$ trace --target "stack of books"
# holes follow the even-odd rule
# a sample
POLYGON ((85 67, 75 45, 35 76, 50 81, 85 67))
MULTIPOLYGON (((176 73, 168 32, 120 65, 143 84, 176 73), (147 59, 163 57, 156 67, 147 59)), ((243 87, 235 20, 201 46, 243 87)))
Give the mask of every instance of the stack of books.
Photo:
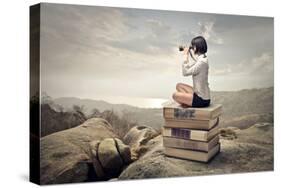
POLYGON ((165 120, 165 125, 163 128, 163 143, 165 150, 165 155, 173 157, 198 161, 207 162, 220 152, 219 131, 219 118, 222 113, 222 105, 218 104, 211 104, 210 106, 202 108, 187 107, 183 107, 179 104, 175 102, 169 102, 163 104, 163 116, 165 120))

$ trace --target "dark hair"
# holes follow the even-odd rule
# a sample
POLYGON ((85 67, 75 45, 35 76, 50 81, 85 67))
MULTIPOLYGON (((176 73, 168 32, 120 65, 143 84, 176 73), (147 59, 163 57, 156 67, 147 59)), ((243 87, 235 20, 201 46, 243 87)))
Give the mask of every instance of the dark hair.
POLYGON ((203 38, 205 37, 199 36, 194 38, 193 38, 191 42, 191 46, 194 47, 196 47, 196 51, 195 52, 196 54, 200 53, 201 54, 205 54, 207 51, 207 44, 205 39, 203 38))

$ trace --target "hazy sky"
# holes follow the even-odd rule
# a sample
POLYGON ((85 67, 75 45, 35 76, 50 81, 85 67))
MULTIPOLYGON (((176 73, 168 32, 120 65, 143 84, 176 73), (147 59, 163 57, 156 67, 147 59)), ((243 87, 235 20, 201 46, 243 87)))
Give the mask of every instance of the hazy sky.
POLYGON ((41 10, 41 89, 53 97, 72 96, 86 98, 98 98, 102 96, 161 98, 170 98, 177 82, 184 82, 192 84, 191 77, 183 77, 181 68, 182 54, 178 52, 178 45, 189 43, 192 38, 198 35, 202 35, 207 39, 209 64, 210 68, 209 77, 210 90, 237 90, 247 88, 256 88, 273 86, 273 18, 225 15, 139 9, 112 8, 89 6, 80 6, 49 4, 43 4, 41 10))

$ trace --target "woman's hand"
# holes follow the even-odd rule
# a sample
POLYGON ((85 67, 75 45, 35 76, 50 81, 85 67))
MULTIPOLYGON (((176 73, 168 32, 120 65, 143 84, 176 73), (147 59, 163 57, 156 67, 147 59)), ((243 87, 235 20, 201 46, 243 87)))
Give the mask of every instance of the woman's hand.
POLYGON ((189 52, 189 48, 187 47, 185 47, 183 53, 184 56, 186 60, 188 60, 189 52))
POLYGON ((193 48, 189 48, 189 51, 192 57, 195 57, 195 53, 193 48))
POLYGON ((188 47, 184 47, 184 52, 183 50, 184 55, 188 55, 189 51, 189 48, 188 47))

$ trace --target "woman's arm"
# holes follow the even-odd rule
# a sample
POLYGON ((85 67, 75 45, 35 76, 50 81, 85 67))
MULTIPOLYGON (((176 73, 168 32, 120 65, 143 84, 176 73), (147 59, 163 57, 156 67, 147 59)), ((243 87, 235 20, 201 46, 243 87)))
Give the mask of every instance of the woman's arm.
POLYGON ((183 76, 186 76, 195 75, 199 73, 200 69, 202 66, 203 65, 202 62, 197 62, 191 65, 187 63, 186 62, 188 61, 184 61, 182 65, 182 72, 183 76))
POLYGON ((198 73, 198 70, 197 70, 199 66, 197 65, 198 66, 194 66, 199 63, 197 63, 195 58, 191 57, 192 53, 191 51, 190 53, 190 50, 186 48, 184 52, 184 60, 182 66, 183 77, 184 76, 186 76, 193 75, 198 73))

